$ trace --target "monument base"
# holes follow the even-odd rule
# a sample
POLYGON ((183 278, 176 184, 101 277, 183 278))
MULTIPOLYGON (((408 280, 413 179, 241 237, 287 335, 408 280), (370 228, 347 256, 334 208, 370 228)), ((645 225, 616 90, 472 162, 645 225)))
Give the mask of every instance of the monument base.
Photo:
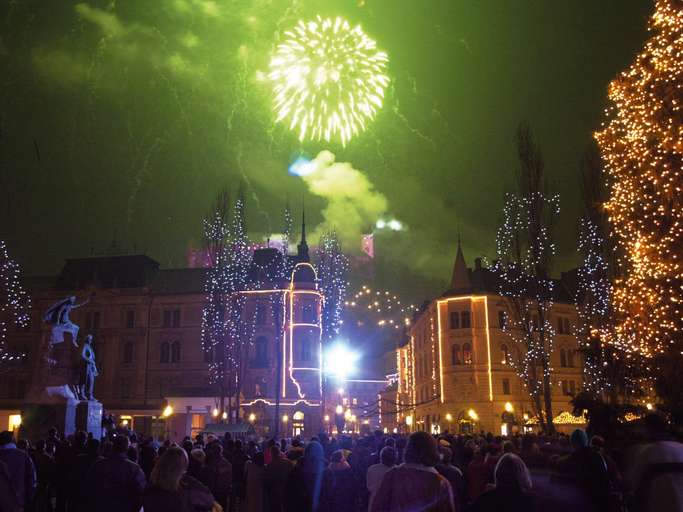
POLYGON ((59 432, 67 436, 81 430, 91 433, 95 439, 100 439, 102 434, 102 404, 96 400, 82 401, 70 399, 60 403, 44 403, 26 404, 22 409, 22 415, 21 436, 34 441, 45 438, 49 429, 54 426, 59 432))

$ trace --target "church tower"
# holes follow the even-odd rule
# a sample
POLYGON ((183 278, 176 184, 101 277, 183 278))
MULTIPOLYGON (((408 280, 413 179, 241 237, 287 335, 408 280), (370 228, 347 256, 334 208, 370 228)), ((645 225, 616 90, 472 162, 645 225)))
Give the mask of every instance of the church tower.
POLYGON ((466 292, 470 291, 471 287, 471 282, 468 268, 467 267, 462 250, 460 236, 458 236, 458 241, 456 257, 454 262, 450 289, 466 292))

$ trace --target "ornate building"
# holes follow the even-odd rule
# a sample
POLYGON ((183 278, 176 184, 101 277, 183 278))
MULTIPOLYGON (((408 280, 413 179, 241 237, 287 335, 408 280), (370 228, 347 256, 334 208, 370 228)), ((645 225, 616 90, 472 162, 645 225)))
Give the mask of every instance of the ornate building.
MULTIPOLYGON (((385 426, 399 430, 452 431, 484 431, 500 434, 534 427, 535 416, 528 393, 513 366, 522 348, 504 330, 509 305, 506 298, 499 295, 495 275, 477 258, 473 269, 467 268, 461 247, 458 242, 450 289, 441 296, 425 303, 413 320, 409 330, 409 342, 396 351, 397 382, 384 393, 382 422, 385 426)), ((576 322, 576 312, 566 283, 559 279, 556 283, 554 304, 551 314, 555 335, 553 340, 554 350, 551 357, 553 369, 552 400, 556 426, 579 424, 582 420, 571 415, 570 399, 582 386, 582 361, 572 327, 576 322)))
POLYGON ((88 333, 93 335, 95 352, 100 375, 95 384, 95 395, 118 420, 142 432, 179 437, 204 429, 230 413, 263 433, 273 430, 277 402, 281 433, 317 433, 321 425, 321 307, 323 299, 315 269, 310 262, 305 235, 304 231, 296 255, 286 256, 279 250, 271 248, 256 249, 253 253, 249 289, 239 292, 246 297, 240 318, 248 333, 242 341, 246 353, 239 400, 227 401, 226 411, 218 411, 220 402, 216 385, 209 385, 208 368, 213 354, 202 351, 201 336, 202 312, 206 300, 205 287, 207 269, 160 269, 157 262, 144 255, 94 257, 67 260, 58 277, 28 278, 26 284, 33 298, 31 328, 10 333, 8 343, 11 348, 28 354, 22 363, 2 376, 4 385, 0 387, 0 424, 5 425, 21 411, 22 403, 30 384, 35 360, 47 338, 48 326, 42 322, 41 315, 51 304, 69 295, 88 300, 87 304, 73 311, 70 319, 80 327, 79 344, 88 333), (281 273, 273 270, 286 268, 285 278, 269 278, 281 273), (279 379, 280 398, 275 397, 279 379))

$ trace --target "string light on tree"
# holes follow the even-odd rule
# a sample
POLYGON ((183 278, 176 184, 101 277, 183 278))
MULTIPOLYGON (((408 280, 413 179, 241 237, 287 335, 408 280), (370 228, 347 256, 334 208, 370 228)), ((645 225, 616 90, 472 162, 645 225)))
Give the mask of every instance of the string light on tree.
POLYGON ((648 27, 652 35, 629 69, 623 72, 609 86, 609 97, 612 103, 606 112, 607 120, 596 136, 606 168, 609 194, 605 207, 617 243, 623 254, 618 260, 620 277, 614 281, 613 301, 617 322, 613 333, 605 333, 605 341, 628 353, 641 355, 647 358, 667 352, 677 359, 681 356, 681 330, 683 326, 683 265, 680 258, 683 253, 683 179, 682 175, 683 141, 683 115, 681 111, 683 96, 683 10, 676 0, 658 0, 648 27))
POLYGON ((341 325, 345 302, 346 290, 348 285, 347 278, 349 267, 348 259, 343 253, 336 233, 333 231, 322 235, 317 253, 318 263, 318 274, 320 278, 321 291, 325 299, 322 309, 322 339, 324 345, 337 337, 341 325))
POLYGON ((9 327, 26 328, 29 323, 30 298, 20 284, 20 268, 16 261, 10 258, 5 242, 0 239, 0 366, 17 361, 23 358, 25 354, 12 352, 6 345, 9 327))

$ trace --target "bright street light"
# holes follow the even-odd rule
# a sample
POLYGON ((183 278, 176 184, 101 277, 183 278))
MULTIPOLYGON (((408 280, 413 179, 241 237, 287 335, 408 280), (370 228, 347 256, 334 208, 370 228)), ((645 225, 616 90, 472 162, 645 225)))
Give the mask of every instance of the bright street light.
POLYGON ((343 414, 344 410, 342 405, 337 405, 335 409, 336 414, 340 414, 339 415, 343 414))
POLYGON ((355 366, 360 355, 352 351, 342 342, 337 342, 328 349, 325 355, 324 371, 329 375, 342 380, 349 375, 354 373, 356 369, 355 366))
POLYGON ((173 414, 174 410, 173 408, 170 404, 166 406, 163 411, 162 414, 163 417, 166 418, 170 417, 173 414))

